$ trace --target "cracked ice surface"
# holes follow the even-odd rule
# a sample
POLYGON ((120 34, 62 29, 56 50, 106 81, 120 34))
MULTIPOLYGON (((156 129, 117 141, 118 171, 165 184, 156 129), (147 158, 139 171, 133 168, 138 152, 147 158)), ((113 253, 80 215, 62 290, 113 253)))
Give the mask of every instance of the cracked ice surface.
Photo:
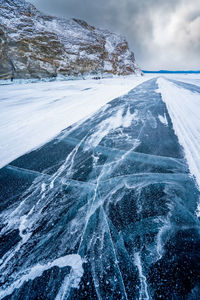
POLYGON ((182 148, 174 131, 166 106, 157 90, 156 78, 140 85, 124 96, 114 100, 102 108, 88 119, 78 123, 63 131, 57 138, 40 148, 19 158, 0 171, 1 185, 1 244, 1 260, 0 265, 1 281, 0 296, 5 299, 18 299, 22 298, 37 299, 41 295, 46 299, 163 299, 187 297, 192 300, 200 293, 199 284, 200 273, 199 262, 200 239, 199 234, 199 221, 195 214, 199 193, 189 172, 182 148))
MULTIPOLYGON (((180 144, 183 146, 185 154, 189 167, 191 174, 195 177, 197 184, 200 190, 200 87, 196 85, 173 80, 170 81, 165 79, 159 78, 158 82, 161 94, 167 106, 169 112, 172 119, 174 129, 179 139, 180 144)), ((200 215, 200 203, 197 210, 198 217, 200 215)))

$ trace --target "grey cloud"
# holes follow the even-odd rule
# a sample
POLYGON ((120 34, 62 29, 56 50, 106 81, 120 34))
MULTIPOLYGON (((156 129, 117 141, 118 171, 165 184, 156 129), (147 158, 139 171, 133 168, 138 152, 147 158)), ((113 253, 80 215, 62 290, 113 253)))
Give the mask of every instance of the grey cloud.
POLYGON ((126 36, 130 46, 134 52, 138 63, 142 68, 149 69, 199 69, 200 39, 200 9, 199 0, 165 0, 120 0, 122 1, 111 0, 30 0, 37 8, 47 13, 62 16, 79 18, 88 22, 89 24, 108 29, 126 36))

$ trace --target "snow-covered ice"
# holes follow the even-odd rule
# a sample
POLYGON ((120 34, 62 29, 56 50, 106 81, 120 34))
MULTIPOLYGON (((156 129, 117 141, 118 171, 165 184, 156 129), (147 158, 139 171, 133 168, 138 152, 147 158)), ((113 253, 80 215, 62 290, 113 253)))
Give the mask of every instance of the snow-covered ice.
POLYGON ((167 79, 180 81, 183 82, 196 85, 199 86, 200 86, 200 74, 164 74, 164 76, 161 76, 167 79))
POLYGON ((108 102, 117 97, 121 96, 126 93, 137 85, 149 79, 151 77, 131 76, 120 77, 97 80, 87 79, 89 80, 82 80, 29 83, 23 84, 0 85, 0 168, 6 165, 20 156, 44 144, 56 136, 61 131, 67 127, 93 113, 108 102))

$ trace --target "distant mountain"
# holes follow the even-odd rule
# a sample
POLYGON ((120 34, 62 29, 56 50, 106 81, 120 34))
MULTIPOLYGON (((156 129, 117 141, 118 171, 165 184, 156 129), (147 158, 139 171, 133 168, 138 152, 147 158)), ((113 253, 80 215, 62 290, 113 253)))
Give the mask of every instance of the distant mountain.
POLYGON ((166 70, 152 71, 144 70, 141 72, 146 73, 161 73, 174 74, 178 74, 176 73, 181 74, 197 74, 195 73, 199 74, 200 72, 200 71, 189 70, 187 71, 174 71, 166 70))
POLYGON ((23 0, 0 0, 0 79, 17 78, 32 78, 55 77, 58 75, 71 76, 76 76, 90 74, 97 76, 108 74, 125 75, 141 72, 135 62, 134 54, 129 49, 127 41, 123 37, 105 30, 101 30, 89 25, 83 21, 75 19, 66 20, 68 19, 44 15, 40 12, 31 4, 23 0))

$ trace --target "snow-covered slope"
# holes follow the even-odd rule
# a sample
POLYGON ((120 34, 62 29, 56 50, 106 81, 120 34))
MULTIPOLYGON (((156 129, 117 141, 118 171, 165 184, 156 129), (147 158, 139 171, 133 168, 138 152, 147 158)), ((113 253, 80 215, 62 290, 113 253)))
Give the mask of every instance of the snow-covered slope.
POLYGON ((13 77, 18 78, 30 78, 53 77, 58 75, 71 76, 76 76, 86 74, 91 74, 99 76, 103 74, 120 74, 127 75, 133 73, 141 73, 135 62, 134 54, 129 49, 128 44, 124 38, 108 31, 97 29, 83 21, 74 19, 69 20, 45 15, 39 12, 34 6, 23 0, 0 0, 0 78, 4 79, 13 77))

